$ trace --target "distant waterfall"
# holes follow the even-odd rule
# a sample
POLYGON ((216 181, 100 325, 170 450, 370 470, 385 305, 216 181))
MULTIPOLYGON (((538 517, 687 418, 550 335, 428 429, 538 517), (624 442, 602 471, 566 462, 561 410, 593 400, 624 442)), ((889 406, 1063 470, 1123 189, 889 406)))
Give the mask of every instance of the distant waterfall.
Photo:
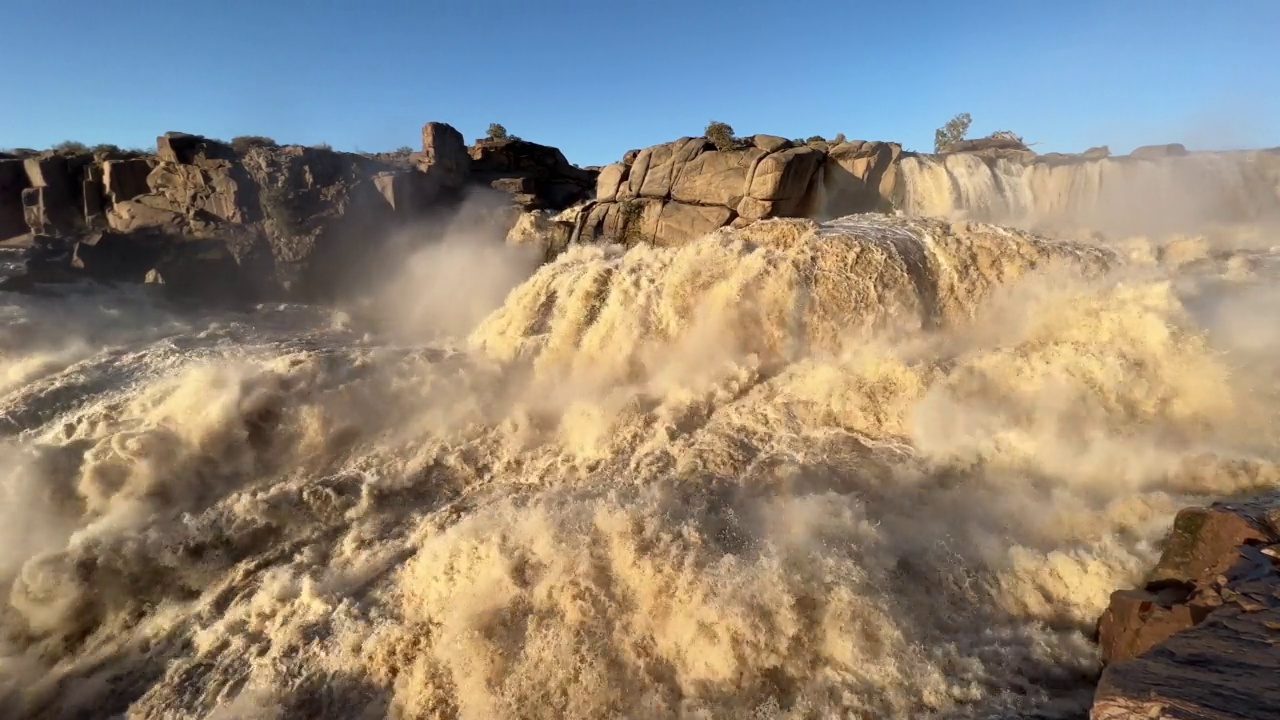
POLYGON ((1280 155, 1266 152, 1200 153, 1158 160, 1115 158, 1066 163, 1034 162, 1026 164, 965 153, 909 156, 901 159, 902 208, 908 215, 977 219, 1029 227, 1074 226, 1123 233, 1151 233, 1190 229, 1210 223, 1250 221, 1280 216, 1280 155))

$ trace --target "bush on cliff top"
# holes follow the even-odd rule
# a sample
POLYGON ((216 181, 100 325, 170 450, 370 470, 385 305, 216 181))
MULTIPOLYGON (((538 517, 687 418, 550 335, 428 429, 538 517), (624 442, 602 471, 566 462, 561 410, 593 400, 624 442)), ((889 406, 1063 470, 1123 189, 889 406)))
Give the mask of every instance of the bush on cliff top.
POLYGON ((967 113, 960 113, 953 117, 942 127, 935 129, 935 152, 942 152, 948 147, 959 141, 964 140, 971 124, 971 116, 967 113))
POLYGON ((706 127, 704 131, 704 136, 715 145, 718 150, 730 150, 737 146, 737 138, 735 137, 734 130, 729 124, 723 122, 712 120, 706 127))
POLYGON ((71 155, 86 154, 90 152, 89 146, 81 142, 68 140, 53 146, 52 150, 56 153, 62 155, 71 155))

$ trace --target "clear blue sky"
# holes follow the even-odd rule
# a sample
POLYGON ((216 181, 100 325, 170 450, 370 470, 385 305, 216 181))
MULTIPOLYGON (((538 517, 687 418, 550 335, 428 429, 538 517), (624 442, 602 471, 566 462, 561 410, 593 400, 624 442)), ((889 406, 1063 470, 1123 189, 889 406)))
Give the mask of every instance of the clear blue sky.
POLYGON ((1045 151, 1076 151, 1102 143, 1121 153, 1138 144, 1180 141, 1194 148, 1280 145, 1280 0, 1062 0, 767 2, 752 0, 216 0, 0 0, 3 107, 0 111, 0 147, 45 147, 65 139, 143 147, 165 130, 178 130, 225 138, 246 133, 367 151, 419 145, 418 130, 426 120, 448 121, 473 140, 492 122, 501 122, 515 135, 560 147, 571 160, 586 166, 614 161, 628 149, 699 133, 711 118, 728 122, 739 132, 900 140, 910 149, 930 149, 933 129, 959 111, 973 114, 973 135, 1011 128, 1045 151))

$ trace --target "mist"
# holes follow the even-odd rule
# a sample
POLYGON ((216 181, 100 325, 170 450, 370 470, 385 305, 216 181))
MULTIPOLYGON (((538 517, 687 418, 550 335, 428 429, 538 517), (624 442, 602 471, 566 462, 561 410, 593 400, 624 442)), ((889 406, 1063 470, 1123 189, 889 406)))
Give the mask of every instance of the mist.
POLYGON ((115 291, 5 300, 0 366, 1 547, 0 704, 16 718, 125 713, 140 717, 909 717, 1078 716, 1088 705, 1099 664, 1092 629, 1112 590, 1133 584, 1152 563, 1173 512, 1188 501, 1275 487, 1276 334, 1265 321, 1279 301, 1266 225, 1205 235, 1124 237, 1119 226, 1073 243, 969 220, 955 207, 956 221, 869 214, 835 221, 771 220, 716 232, 678 248, 577 246, 543 265, 544 248, 506 242, 509 211, 478 194, 451 218, 401 230, 369 282, 335 308, 263 305, 251 313, 190 312, 115 291))

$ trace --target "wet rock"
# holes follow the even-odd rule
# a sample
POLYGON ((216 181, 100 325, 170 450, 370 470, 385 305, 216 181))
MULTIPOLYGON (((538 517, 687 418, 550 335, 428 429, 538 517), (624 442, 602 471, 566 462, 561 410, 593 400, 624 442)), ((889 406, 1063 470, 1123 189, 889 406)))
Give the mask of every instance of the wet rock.
POLYGON ((1251 718, 1280 717, 1280 686, 1273 681, 1280 668, 1280 533, 1275 520, 1280 517, 1280 497, 1268 496, 1245 502, 1220 503, 1206 508, 1187 508, 1177 514, 1162 556, 1142 588, 1115 592, 1098 625, 1098 637, 1106 666, 1095 697, 1092 720, 1119 720, 1123 718, 1251 718))
POLYGON ((143 279, 148 284, 163 286, 164 294, 173 299, 189 301, 214 302, 224 305, 241 301, 252 301, 252 294, 248 292, 236 258, 226 243, 219 240, 194 240, 168 244, 143 279))
POLYGON ((1280 631, 1280 610, 1272 609, 1253 613, 1227 606, 1196 627, 1179 632, 1142 656, 1108 667, 1100 679, 1090 716, 1091 720, 1148 720, 1156 717, 1183 720, 1266 720, 1280 717, 1280 631))
POLYGON ((169 236, 158 233, 123 233, 112 231, 98 231, 87 235, 75 243, 70 265, 92 279, 109 282, 143 283, 172 240, 169 236))

